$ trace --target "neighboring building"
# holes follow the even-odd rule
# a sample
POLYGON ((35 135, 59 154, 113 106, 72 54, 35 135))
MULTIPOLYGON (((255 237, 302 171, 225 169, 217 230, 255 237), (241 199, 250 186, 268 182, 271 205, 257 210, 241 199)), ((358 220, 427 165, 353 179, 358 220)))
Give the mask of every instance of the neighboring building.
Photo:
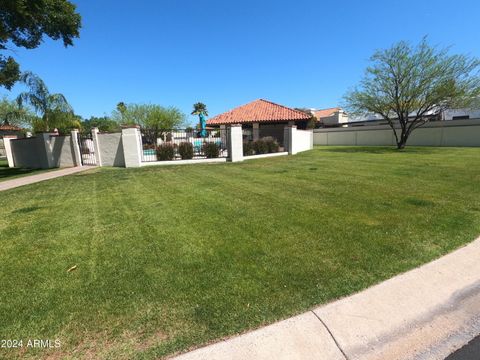
POLYGON ((338 107, 333 107, 335 108, 321 109, 320 110, 312 109, 310 110, 313 116, 315 116, 317 120, 318 126, 321 127, 338 126, 339 124, 348 123, 348 116, 342 108, 338 107))
POLYGON ((444 111, 442 115, 442 120, 455 120, 476 119, 480 119, 480 109, 449 109, 445 111, 444 111))
MULTIPOLYGON (((447 109, 438 114, 431 112, 427 113, 424 117, 429 119, 429 121, 452 121, 459 120, 476 119, 480 119, 480 110, 474 109, 447 109)), ((372 126, 373 125, 388 125, 387 121, 379 115, 375 114, 371 114, 360 117, 350 118, 347 125, 349 127, 361 126, 366 125, 372 126)), ((413 118, 416 115, 413 113, 409 116, 413 118)), ((396 121, 396 118, 391 120, 396 121)))
POLYGON ((284 129, 286 125, 295 125, 300 129, 305 129, 311 116, 301 111, 292 109, 263 99, 259 99, 245 105, 236 108, 207 120, 207 126, 225 127, 232 124, 241 124, 245 134, 255 140, 262 137, 271 136, 277 139, 283 145, 284 129))
MULTIPOLYGON (((364 116, 350 117, 348 115, 343 109, 336 107, 337 108, 321 109, 323 110, 309 109, 309 111, 318 119, 318 127, 347 127, 369 125, 388 125, 388 122, 379 115, 375 114, 368 114, 364 116)), ((448 109, 439 114, 435 114, 431 112, 424 115, 431 121, 446 121, 472 119, 480 119, 480 109, 448 109)), ((414 117, 414 114, 409 115, 414 117)))

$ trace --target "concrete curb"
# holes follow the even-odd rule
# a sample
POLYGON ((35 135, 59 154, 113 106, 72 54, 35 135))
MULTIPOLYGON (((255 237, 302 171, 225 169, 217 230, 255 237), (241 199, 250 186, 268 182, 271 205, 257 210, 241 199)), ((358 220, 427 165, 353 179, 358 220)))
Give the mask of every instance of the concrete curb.
POLYGON ((317 308, 312 311, 218 343, 175 357, 179 360, 222 359, 312 359, 320 360, 355 359, 442 359, 472 339, 480 333, 480 237, 473 242, 439 259, 348 297, 317 308))

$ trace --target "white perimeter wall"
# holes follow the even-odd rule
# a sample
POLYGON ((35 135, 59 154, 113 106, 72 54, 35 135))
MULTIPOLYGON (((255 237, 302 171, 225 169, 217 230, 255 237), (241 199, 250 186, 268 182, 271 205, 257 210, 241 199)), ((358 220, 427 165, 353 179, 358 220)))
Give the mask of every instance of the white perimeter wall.
POLYGON ((10 141, 14 163, 15 167, 30 168, 49 168, 49 165, 45 149, 45 143, 42 137, 30 137, 32 138, 15 139, 10 141))
POLYGON ((309 150, 313 148, 313 131, 311 130, 301 130, 295 129, 292 133, 292 153, 294 154, 300 152, 309 150))
POLYGON ((74 155, 73 145, 71 141, 71 136, 54 136, 50 138, 51 160, 50 165, 54 167, 71 167, 76 165, 74 155))
MULTIPOLYGON (((469 120, 441 121, 428 123, 422 127, 413 131, 407 142, 407 145, 426 146, 464 146, 475 147, 480 146, 480 119, 473 119, 469 120)), ((341 128, 314 129, 313 142, 316 145, 344 145, 373 146, 392 146, 396 144, 392 129, 388 126, 381 125, 379 126, 364 126, 341 128)))
POLYGON ((66 167, 76 166, 72 142, 70 136, 51 136, 48 134, 39 134, 39 136, 28 138, 16 139, 10 140, 13 159, 15 167, 28 168, 41 168, 66 167))
POLYGON ((102 166, 108 166, 123 167, 125 166, 124 153, 122 141, 122 133, 100 133, 96 136, 98 136, 99 149, 101 156, 102 166))

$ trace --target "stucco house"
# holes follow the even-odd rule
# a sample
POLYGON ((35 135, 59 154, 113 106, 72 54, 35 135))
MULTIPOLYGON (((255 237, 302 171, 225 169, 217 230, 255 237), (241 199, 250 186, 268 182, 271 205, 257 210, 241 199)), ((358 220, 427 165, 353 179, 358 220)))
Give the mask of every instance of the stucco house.
POLYGON ((293 109, 263 99, 259 99, 208 119, 206 125, 217 127, 224 128, 228 125, 235 124, 241 124, 246 134, 250 133, 253 140, 268 136, 275 137, 282 145, 284 136, 284 128, 288 125, 295 125, 300 129, 305 129, 311 116, 301 111, 293 109))

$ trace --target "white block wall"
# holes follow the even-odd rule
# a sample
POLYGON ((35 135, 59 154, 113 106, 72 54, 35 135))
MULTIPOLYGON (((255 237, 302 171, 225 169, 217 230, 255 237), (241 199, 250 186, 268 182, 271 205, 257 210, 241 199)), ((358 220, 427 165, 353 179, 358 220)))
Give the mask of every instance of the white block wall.
MULTIPOLYGON (((480 119, 470 119, 468 120, 438 121, 429 123, 413 131, 407 142, 407 146, 455 146, 480 147, 480 119)), ((332 128, 318 129, 314 130, 313 141, 315 145, 379 146, 392 146, 396 145, 393 131, 388 125, 378 125, 376 126, 364 126, 340 128, 332 128)))
POLYGON ((313 130, 299 130, 294 126, 288 126, 285 131, 285 137, 288 139, 285 141, 285 145, 286 149, 290 154, 294 154, 312 149, 313 147, 313 130))

